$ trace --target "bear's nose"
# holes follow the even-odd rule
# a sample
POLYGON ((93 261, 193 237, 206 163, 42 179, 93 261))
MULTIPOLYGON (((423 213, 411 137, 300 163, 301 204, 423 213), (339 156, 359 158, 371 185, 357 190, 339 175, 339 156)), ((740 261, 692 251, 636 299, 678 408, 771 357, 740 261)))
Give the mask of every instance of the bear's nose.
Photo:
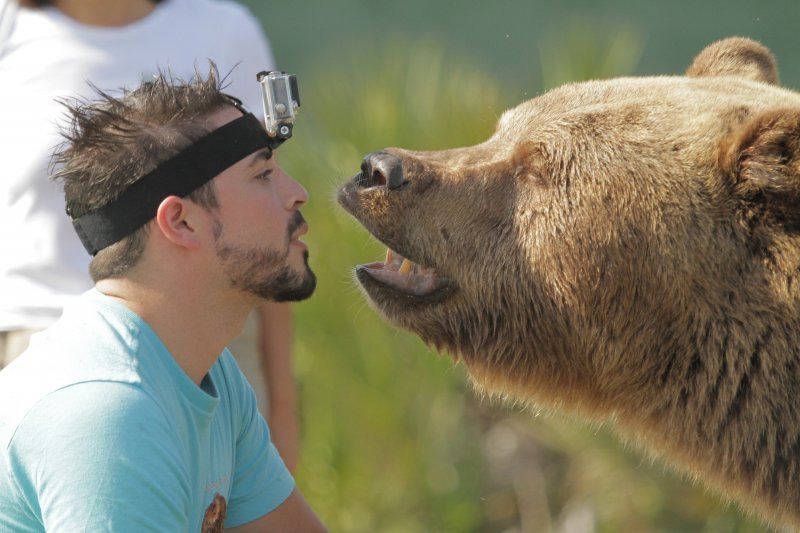
POLYGON ((403 174, 402 162, 400 158, 385 151, 380 151, 369 154, 363 159, 361 167, 361 173, 358 177, 358 184, 364 188, 379 186, 385 186, 392 190, 399 189, 407 183, 403 174))

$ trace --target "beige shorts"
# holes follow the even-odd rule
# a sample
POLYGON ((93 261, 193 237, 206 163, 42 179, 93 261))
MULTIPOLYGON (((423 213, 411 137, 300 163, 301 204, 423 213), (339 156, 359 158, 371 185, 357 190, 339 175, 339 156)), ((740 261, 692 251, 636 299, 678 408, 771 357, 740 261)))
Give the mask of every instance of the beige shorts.
POLYGON ((9 364, 27 348, 32 335, 41 330, 35 329, 26 329, 22 330, 17 330, 0 332, 0 369, 9 364))

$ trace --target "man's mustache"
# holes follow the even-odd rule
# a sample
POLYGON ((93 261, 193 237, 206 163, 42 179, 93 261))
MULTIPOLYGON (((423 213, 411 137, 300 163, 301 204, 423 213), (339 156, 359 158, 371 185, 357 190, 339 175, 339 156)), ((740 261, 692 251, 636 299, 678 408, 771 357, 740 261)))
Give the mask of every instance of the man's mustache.
POLYGON ((295 211, 290 220, 287 228, 287 232, 289 240, 291 240, 295 232, 306 222, 300 211, 295 211))

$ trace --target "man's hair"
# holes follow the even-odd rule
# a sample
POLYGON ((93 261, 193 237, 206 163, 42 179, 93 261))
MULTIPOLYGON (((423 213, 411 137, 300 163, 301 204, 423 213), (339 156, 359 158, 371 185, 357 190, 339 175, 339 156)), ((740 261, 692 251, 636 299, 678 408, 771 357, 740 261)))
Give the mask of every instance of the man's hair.
MULTIPOLYGON (((68 214, 74 218, 110 203, 141 178, 165 161, 210 132, 210 125, 204 120, 209 114, 230 102, 222 93, 218 72, 212 63, 205 78, 198 73, 188 83, 163 72, 133 91, 123 90, 119 98, 95 88, 99 100, 63 102, 69 113, 69 123, 61 130, 65 141, 53 154, 54 179, 62 181, 68 214)), ((90 265, 90 274, 94 280, 119 277, 135 265, 143 253, 149 223, 135 232, 96 254, 90 265)), ((218 206, 212 180, 188 195, 189 199, 211 210, 218 206)))

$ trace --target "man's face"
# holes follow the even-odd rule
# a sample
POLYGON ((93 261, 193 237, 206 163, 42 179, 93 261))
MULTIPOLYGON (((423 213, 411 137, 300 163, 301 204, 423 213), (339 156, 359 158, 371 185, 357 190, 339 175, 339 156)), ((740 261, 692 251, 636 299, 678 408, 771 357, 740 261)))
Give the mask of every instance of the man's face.
MULTIPOLYGON (((297 301, 309 297, 315 289, 316 279, 307 262, 308 248, 298 238, 307 232, 307 226, 298 209, 309 199, 306 190, 282 170, 273 157, 266 160, 267 152, 262 151, 251 155, 227 169, 213 180, 219 206, 213 213, 213 225, 215 249, 223 274, 232 286, 263 299, 275 301, 297 301)), ((210 118, 221 125, 241 115, 235 109, 227 107, 210 118)))

